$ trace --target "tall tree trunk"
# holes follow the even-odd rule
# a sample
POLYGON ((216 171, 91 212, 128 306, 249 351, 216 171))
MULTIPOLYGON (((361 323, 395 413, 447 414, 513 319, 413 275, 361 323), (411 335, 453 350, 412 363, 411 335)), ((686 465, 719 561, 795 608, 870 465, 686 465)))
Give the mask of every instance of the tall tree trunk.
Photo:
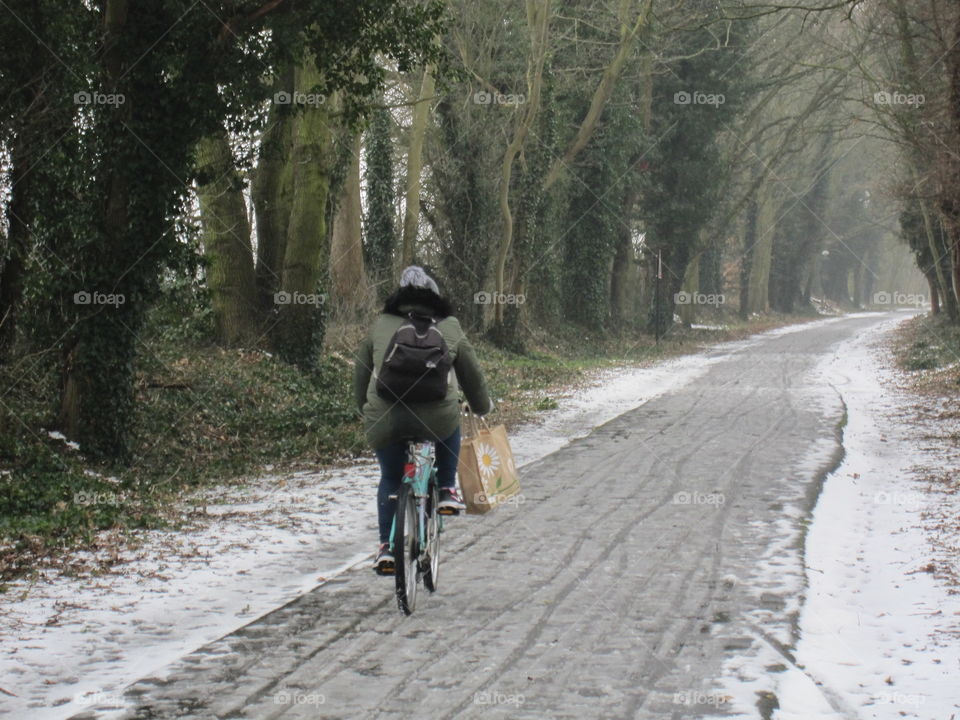
MULTIPOLYGON (((78 322, 63 348, 59 425, 69 438, 78 441, 85 452, 94 457, 124 457, 128 456, 127 423, 133 400, 134 333, 138 330, 142 311, 132 299, 114 309, 90 312, 78 322)), ((89 270, 114 287, 79 288, 89 292, 113 289, 129 270, 130 244, 127 237, 131 196, 129 169, 117 160, 118 154, 101 158, 102 230, 96 257, 81 260, 81 272, 89 270)), ((128 30, 128 0, 107 0, 103 13, 103 50, 101 58, 105 92, 115 91, 125 76, 122 37, 128 30)), ((137 98, 127 97, 123 106, 105 112, 96 131, 123 137, 137 98)))
MULTIPOLYGON (((292 202, 285 247, 279 292, 277 299, 277 322, 273 334, 273 346, 284 360, 306 367, 312 367, 317 361, 323 333, 323 296, 320 292, 321 269, 326 268, 327 230, 325 217, 333 163, 333 139, 330 127, 330 113, 326 105, 303 107, 295 120, 292 156, 292 202)), ((305 94, 312 93, 319 79, 319 74, 312 62, 308 61, 296 72, 296 89, 305 94)))
MULTIPOLYGON (((686 293, 690 296, 697 294, 700 290, 699 286, 700 270, 700 255, 697 255, 687 266, 682 285, 682 292, 686 293)), ((696 320, 696 313, 697 309, 691 297, 690 302, 678 305, 677 312, 682 323, 688 327, 696 320)))
MULTIPOLYGON (((933 263, 933 267, 940 290, 939 294, 948 317, 952 322, 956 322, 960 317, 957 296, 953 289, 952 279, 949 270, 949 248, 941 240, 943 233, 940 228, 934 226, 934 219, 925 199, 918 197, 918 204, 933 263)), ((915 183, 918 176, 916 170, 913 168, 915 183)))
POLYGON ((237 171, 226 131, 203 139, 197 146, 198 196, 200 202, 204 252, 207 259, 207 283, 211 296, 217 341, 226 346, 244 345, 255 338, 255 285, 251 230, 242 187, 242 179, 237 171))
MULTIPOLYGON (((612 270, 610 288, 611 319, 614 327, 622 329, 627 323, 631 310, 636 310, 635 296, 629 290, 638 279, 630 220, 633 219, 634 209, 641 196, 639 187, 629 184, 624 190, 622 207, 626 221, 619 224, 617 243, 612 270)), ((640 61, 640 96, 639 109, 641 126, 645 134, 649 134, 652 121, 652 106, 654 85, 653 66, 653 53, 645 52, 640 61)), ((633 168, 642 158, 642 154, 631 158, 630 167, 633 168)))
MULTIPOLYGON (((550 0, 527 0, 526 4, 530 49, 527 61, 527 101, 501 162, 498 198, 502 221, 502 231, 496 261, 496 292, 502 296, 507 290, 506 266, 513 240, 513 218, 510 205, 510 188, 514 160, 523 147, 527 136, 539 112, 550 15, 550 0)), ((503 334, 500 328, 504 322, 505 303, 495 304, 495 325, 499 327, 494 334, 503 334)))
POLYGON ((864 306, 864 277, 865 271, 864 264, 861 262, 855 266, 852 274, 853 286, 853 303, 854 307, 859 309, 864 306))
POLYGON ((761 190, 758 202, 758 210, 755 246, 753 250, 749 283, 748 308, 749 313, 765 313, 769 308, 769 280, 772 256, 775 225, 774 218, 774 204, 767 192, 761 190))
POLYGON ((343 185, 332 228, 329 269, 331 291, 336 295, 338 309, 342 309, 347 317, 354 317, 367 291, 361 227, 361 197, 360 174, 361 134, 357 132, 352 142, 352 154, 343 185))
MULTIPOLYGON (((25 264, 29 252, 34 214, 35 199, 31 173, 39 153, 45 154, 55 141, 68 131, 73 121, 73 117, 59 111, 51 124, 50 110, 45 93, 48 74, 60 64, 44 45, 42 40, 31 33, 22 37, 20 42, 29 43, 29 62, 32 75, 24 84, 28 104, 12 128, 12 136, 9 140, 10 166, 8 197, 6 204, 7 233, 5 238, 0 238, 0 363, 15 338, 18 307, 22 299, 25 264)), ((40 27, 44 19, 38 4, 32 3, 21 10, 25 22, 34 27, 40 27)))
POLYGON ((809 309, 811 300, 815 276, 814 269, 817 265, 816 258, 807 268, 806 273, 802 301, 804 309, 809 309))
MULTIPOLYGON (((956 230, 952 234, 951 243, 952 241, 952 292, 954 299, 960 302, 960 212, 955 220, 956 230)), ((960 311, 958 311, 958 320, 960 320, 960 311)), ((960 185, 957 190, 960 191, 960 185)))
POLYGON ((757 197, 758 189, 749 196, 745 210, 743 250, 741 259, 740 278, 739 317, 744 320, 748 319, 751 312, 751 286, 750 279, 752 275, 758 232, 759 203, 757 197))
MULTIPOLYGON (((934 229, 931 216, 933 209, 927 207, 927 201, 921 198, 919 202, 940 287, 940 294, 948 316, 952 322, 960 322, 960 310, 957 303, 960 296, 955 259, 955 249, 949 244, 951 239, 955 242, 960 238, 960 204, 955 200, 960 188, 960 163, 947 152, 942 159, 947 165, 947 177, 940 195, 939 209, 943 218, 948 242, 942 249, 934 249, 942 244, 939 239, 941 234, 934 229), (946 253, 947 267, 943 267, 944 252, 946 253)), ((914 37, 906 0, 898 0, 892 5, 900 44, 900 63, 904 71, 902 82, 916 92, 922 87, 921 80, 926 71, 920 69, 914 46, 914 37)), ((952 141, 960 137, 960 48, 956 45, 960 40, 960 16, 957 16, 953 41, 944 58, 948 70, 950 87, 948 112, 950 116, 952 141)), ((923 141, 917 139, 919 132, 911 123, 907 139, 913 146, 913 156, 910 168, 915 186, 919 187, 920 175, 933 164, 926 156, 923 141)))
MULTIPOLYGON (((960 144, 960 13, 955 13, 953 39, 945 58, 949 80, 949 111, 954 151, 941 154, 947 167, 947 176, 941 196, 941 210, 947 219, 947 234, 950 247, 948 254, 952 271, 950 275, 951 290, 955 300, 960 300, 960 158, 955 150, 960 144)), ((960 319, 960 315, 951 315, 951 319, 956 322, 960 319)))
POLYGON ((629 221, 618 223, 615 253, 611 269, 610 284, 610 301, 611 321, 613 328, 621 330, 628 322, 631 279, 635 279, 635 270, 633 240, 629 219, 633 217, 633 209, 639 197, 639 192, 633 185, 625 189, 623 200, 624 216, 629 221))
POLYGON ((0 248, 0 363, 15 338, 17 308, 22 297, 24 264, 28 252, 32 220, 31 188, 29 178, 32 162, 28 145, 30 140, 21 133, 13 141, 11 152, 10 197, 6 210, 8 229, 4 244, 0 248))
POLYGON ((429 117, 430 101, 434 94, 435 82, 432 68, 428 65, 424 70, 418 97, 418 101, 414 108, 409 134, 406 183, 406 196, 403 227, 401 260, 403 267, 413 263, 420 218, 420 199, 423 145, 429 117))
POLYGON ((378 289, 378 293, 382 298, 386 293, 387 281, 392 275, 395 240, 394 220, 393 141, 391 130, 393 123, 389 110, 384 108, 374 111, 366 141, 367 207, 364 235, 365 263, 369 276, 378 289))
MULTIPOLYGON (((257 255, 255 274, 258 308, 264 314, 271 312, 274 307, 274 296, 279 290, 292 202, 292 172, 291 155, 293 144, 293 129, 295 116, 290 106, 273 102, 268 115, 267 126, 261 136, 257 167, 251 182, 251 195, 256 217, 257 255)), ((294 68, 283 71, 274 88, 275 92, 292 94, 294 90, 294 68)))
POLYGON ((931 305, 931 311, 934 316, 939 315, 941 311, 939 289, 937 279, 935 274, 932 270, 925 273, 925 277, 928 283, 931 305))
POLYGON ((702 293, 719 295, 724 293, 722 269, 722 256, 721 237, 711 237, 705 243, 706 247, 700 257, 699 270, 699 288, 702 293))
POLYGON ((672 327, 675 303, 674 295, 682 289, 682 277, 678 277, 671 265, 670 253, 665 250, 652 254, 651 261, 650 286, 651 286, 648 327, 650 332, 662 337, 666 335, 672 327), (658 270, 661 266, 660 258, 662 257, 662 279, 657 278, 658 270))

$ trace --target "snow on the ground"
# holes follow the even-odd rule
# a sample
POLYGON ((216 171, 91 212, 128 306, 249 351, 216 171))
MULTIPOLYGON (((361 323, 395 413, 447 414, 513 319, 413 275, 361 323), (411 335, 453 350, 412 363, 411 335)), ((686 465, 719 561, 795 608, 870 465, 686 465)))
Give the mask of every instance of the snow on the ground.
MULTIPOLYGON (((189 652, 248 623, 370 557, 375 539, 376 464, 372 462, 345 468, 257 478, 245 485, 208 488, 184 503, 187 529, 176 531, 145 531, 137 534, 138 546, 122 552, 121 561, 104 573, 71 577, 49 573, 35 580, 11 582, 0 600, 0 688, 15 695, 0 694, 0 717, 52 720, 80 712, 89 705, 121 700, 121 689, 138 678, 162 675, 165 666, 189 652)), ((595 427, 659 395, 677 389, 707 370, 708 366, 767 337, 799 331, 806 325, 779 329, 644 368, 627 368, 597 373, 591 385, 560 399, 558 407, 512 435, 511 440, 519 465, 532 462, 589 433, 595 427)))
POLYGON ((205 516, 184 532, 138 532, 139 549, 124 551, 125 562, 114 567, 111 573, 75 578, 50 575, 36 582, 10 582, 0 613, 0 632, 4 638, 0 667, 0 686, 18 697, 0 696, 0 716, 43 719, 70 716, 90 704, 103 703, 134 679, 154 674, 170 661, 257 618, 261 614, 305 592, 369 555, 368 535, 373 532, 371 491, 376 487, 376 473, 371 465, 350 472, 299 473, 289 478, 263 478, 250 487, 210 489, 206 495, 216 495, 218 505, 207 505, 205 516))
MULTIPOLYGON (((758 693, 773 691, 780 706, 771 716, 776 720, 863 718, 960 718, 960 598, 928 572, 932 548, 923 526, 923 513, 933 504, 953 503, 947 514, 958 515, 960 498, 929 494, 911 470, 918 465, 919 451, 904 409, 911 404, 896 387, 889 359, 877 344, 880 334, 901 322, 895 319, 844 343, 820 369, 842 395, 849 415, 843 438, 845 456, 840 466, 826 480, 806 534, 804 563, 807 587, 797 622, 798 639, 792 659, 771 643, 761 644, 758 655, 733 658, 726 663, 724 688, 733 698, 729 716, 756 718, 758 693)), ((776 574, 767 557, 759 574, 776 574)), ((800 527, 784 528, 785 535, 795 536, 800 527)), ((782 636, 777 638, 788 648, 795 644, 782 636)))

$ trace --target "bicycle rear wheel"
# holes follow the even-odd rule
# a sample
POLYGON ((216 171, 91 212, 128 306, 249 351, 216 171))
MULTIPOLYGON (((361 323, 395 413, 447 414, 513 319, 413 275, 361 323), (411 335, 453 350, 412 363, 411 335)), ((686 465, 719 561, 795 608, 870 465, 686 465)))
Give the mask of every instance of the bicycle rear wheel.
POLYGON ((406 615, 412 614, 416 602, 419 547, 417 510, 416 499, 409 484, 405 483, 401 486, 398 496, 395 524, 394 543, 396 594, 399 609, 406 615))
POLYGON ((426 523, 426 566, 423 573, 424 586, 432 593, 436 591, 439 567, 439 541, 441 518, 437 511, 439 500, 439 492, 434 479, 430 484, 429 501, 426 523))

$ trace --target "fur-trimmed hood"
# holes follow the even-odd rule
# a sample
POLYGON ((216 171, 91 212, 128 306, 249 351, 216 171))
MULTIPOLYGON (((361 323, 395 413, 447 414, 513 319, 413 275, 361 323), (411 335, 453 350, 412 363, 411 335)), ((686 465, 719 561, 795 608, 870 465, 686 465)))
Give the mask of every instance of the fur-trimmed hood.
POLYGON ((423 312, 425 309, 431 315, 439 320, 453 315, 452 306, 447 299, 426 288, 408 286, 400 288, 386 299, 383 310, 384 313, 401 316, 406 316, 408 312, 413 311, 423 312))

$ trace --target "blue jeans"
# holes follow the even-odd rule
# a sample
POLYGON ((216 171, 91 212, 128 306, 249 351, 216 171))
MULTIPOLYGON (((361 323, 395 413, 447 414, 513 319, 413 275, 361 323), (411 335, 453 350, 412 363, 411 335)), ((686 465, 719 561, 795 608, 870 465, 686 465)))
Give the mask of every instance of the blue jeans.
MULTIPOLYGON (((402 441, 375 450, 381 471, 381 475, 378 492, 379 543, 389 542, 390 531, 396 508, 396 500, 388 497, 397 494, 403 480, 407 443, 402 441)), ((461 434, 459 426, 450 436, 436 443, 436 468, 439 488, 455 488, 455 478, 461 442, 461 434)))

